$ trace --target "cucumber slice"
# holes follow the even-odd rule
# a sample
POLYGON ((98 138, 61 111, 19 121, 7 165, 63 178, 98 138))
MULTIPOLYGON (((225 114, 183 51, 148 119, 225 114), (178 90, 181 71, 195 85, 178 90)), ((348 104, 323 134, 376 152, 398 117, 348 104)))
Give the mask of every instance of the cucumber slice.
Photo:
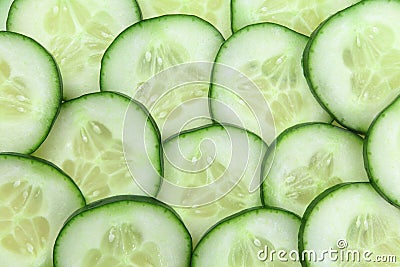
POLYGON ((398 118, 400 114, 400 98, 398 98, 391 104, 378 116, 369 129, 365 143, 364 151, 365 165, 369 175, 372 185, 390 202, 400 206, 400 170, 399 163, 400 157, 398 153, 398 138, 400 130, 400 125, 398 121, 398 118))
POLYGON ((231 35, 231 21, 230 0, 211 0, 197 1, 175 0, 137 0, 138 3, 141 9, 144 19, 156 17, 168 14, 182 14, 195 15, 213 24, 223 35, 226 38, 231 35))
POLYGON ((348 8, 331 17, 317 29, 310 39, 305 50, 303 59, 306 78, 313 92, 322 104, 342 125, 360 132, 365 133, 376 115, 392 102, 400 92, 400 68, 398 64, 400 53, 398 46, 400 39, 399 27, 400 1, 375 0, 373 1, 363 1, 348 8))
POLYGON ((34 154, 38 156, 50 160, 62 168, 65 172, 71 176, 80 188, 88 202, 115 195, 124 194, 144 194, 155 195, 159 189, 161 172, 160 145, 160 139, 158 131, 150 116, 142 105, 124 96, 110 92, 99 92, 90 94, 65 102, 62 106, 59 117, 45 142, 34 154))
POLYGON ((347 130, 332 125, 319 123, 309 123, 295 126, 288 129, 281 134, 269 148, 264 161, 262 176, 264 180, 262 186, 264 204, 283 208, 302 216, 306 208, 316 196, 326 189, 339 183, 348 182, 359 182, 368 181, 368 177, 363 165, 363 138, 347 130))
POLYGON ((60 74, 56 64, 51 55, 40 45, 35 41, 25 36, 13 32, 0 31, 0 148, 0 152, 9 151, 24 153, 31 153, 43 142, 51 128, 58 113, 61 104, 62 96, 62 85, 60 74))
POLYGON ((212 115, 215 120, 239 125, 262 136, 268 144, 283 130, 298 123, 312 121, 330 122, 331 118, 321 107, 311 93, 304 78, 301 63, 301 56, 307 41, 306 37, 277 24, 267 23, 248 26, 237 32, 224 43, 216 58, 216 64, 213 71, 213 77, 209 95, 211 99, 210 108, 212 115), (235 73, 225 66, 238 70, 235 73), (231 111, 225 111, 227 106, 231 111))
POLYGON ((213 227, 201 240, 194 250, 192 257, 192 267, 221 266, 241 266, 245 267, 268 266, 300 266, 300 262, 280 262, 277 256, 274 258, 269 258, 271 250, 277 251, 281 250, 288 251, 297 250, 297 237, 300 224, 300 218, 293 214, 286 211, 273 208, 253 208, 238 213, 225 219, 213 227))
POLYGON ((22 33, 35 39, 50 51, 55 58, 60 68, 62 74, 64 87, 64 99, 68 100, 90 92, 99 91, 99 73, 102 55, 111 42, 123 29, 140 20, 141 16, 139 8, 134 0, 105 0, 101 1, 93 0, 43 0, 39 2, 34 0, 15 0, 12 4, 7 22, 7 30, 22 33))
POLYGON ((0 153, 0 167, 1 171, 0 178, 0 266, 16 266, 20 267, 47 266, 52 266, 52 247, 58 233, 66 219, 76 210, 84 206, 85 202, 81 193, 77 187, 67 175, 53 165, 40 159, 20 154, 0 153))
POLYGON ((168 139, 164 143, 164 179, 157 198, 163 202, 171 204, 182 218, 191 234, 195 245, 207 229, 222 219, 244 209, 261 205, 259 186, 259 179, 262 158, 267 147, 259 137, 245 130, 232 126, 214 124, 181 133, 168 139))
MULTIPOLYGON (((338 185, 324 192, 313 201, 305 212, 299 232, 299 247, 301 254, 305 255, 303 266, 378 266, 383 263, 384 257, 388 260, 400 255, 400 230, 396 226, 400 224, 400 210, 391 205, 382 198, 369 183, 352 183, 338 185), (301 251, 309 251, 305 254, 301 251), (330 254, 329 251, 337 251, 330 254)), ((387 261, 387 265, 383 264, 382 266, 398 266, 387 261)))
POLYGON ((195 16, 183 15, 168 15, 146 20, 131 26, 118 36, 105 53, 102 62, 100 81, 102 91, 117 91, 132 97, 144 104, 153 116, 164 138, 176 133, 186 126, 190 128, 210 123, 207 97, 212 63, 223 40, 222 36, 211 24, 195 16), (190 126, 186 124, 196 118, 200 118, 197 122, 193 121, 190 126))
POLYGON ((360 1, 361 0, 338 0, 334 1, 326 0, 299 0, 293 1, 271 0, 254 0, 250 1, 246 0, 232 0, 232 28, 234 32, 248 25, 263 22, 271 22, 283 25, 305 35, 309 36, 322 21, 337 12, 360 1))
POLYGON ((192 248, 190 235, 184 225, 174 211, 166 205, 148 197, 132 196, 117 196, 96 202, 76 212, 66 223, 60 232, 54 246, 54 266, 58 267, 83 266, 81 267, 94 266, 172 266, 176 267, 189 266, 192 248))
POLYGON ((8 13, 12 3, 15 0, 0 0, 0 30, 6 30, 6 20, 7 22, 8 13))

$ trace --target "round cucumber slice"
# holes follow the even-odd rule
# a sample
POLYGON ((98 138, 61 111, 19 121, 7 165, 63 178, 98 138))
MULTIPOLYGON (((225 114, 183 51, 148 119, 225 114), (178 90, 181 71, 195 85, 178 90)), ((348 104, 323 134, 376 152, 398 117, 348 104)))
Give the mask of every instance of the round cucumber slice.
POLYGON ((0 133, 0 152, 8 152, 31 153, 43 142, 51 128, 55 120, 60 108, 62 97, 62 85, 60 74, 53 58, 40 44, 28 37, 16 33, 1 31, 0 34, 0 133))
POLYGON ((35 39, 50 51, 55 58, 60 68, 62 74, 64 87, 64 99, 68 100, 90 92, 99 91, 99 75, 101 60, 104 52, 118 34, 127 27, 141 19, 140 9, 134 0, 124 0, 120 1, 110 0, 99 1, 95 0, 43 0, 39 2, 34 0, 14 0, 7 21, 7 30, 22 33, 35 39))
POLYGON ((306 210, 301 225, 299 235, 299 246, 300 252, 307 251, 303 260, 304 266, 378 266, 394 266, 398 264, 388 262, 400 254, 399 246, 400 242, 400 231, 398 227, 392 227, 400 223, 400 210, 389 204, 377 193, 369 183, 350 183, 348 184, 341 184, 327 190, 315 199, 306 210), (383 264, 384 255, 388 261, 387 265, 383 264))
POLYGON ((262 158, 266 149, 265 143, 257 136, 243 129, 232 126, 214 124, 183 132, 166 140, 164 144, 164 179, 157 197, 161 201, 171 204, 180 215, 191 233, 195 245, 207 229, 222 219, 244 209, 261 205, 259 186, 259 181, 262 158))
POLYGON ((245 267, 268 266, 300 266, 299 261, 290 261, 287 254, 284 258, 288 261, 278 259, 277 255, 270 255, 271 251, 297 251, 297 240, 298 230, 300 226, 300 218, 289 212, 273 208, 260 208, 256 207, 240 212, 225 219, 217 224, 211 229, 207 233, 201 240, 194 250, 192 257, 192 267, 221 266, 241 266, 245 267))
POLYGON ((397 30, 400 26, 398 18, 400 14, 400 2, 396 1, 378 0, 376 1, 362 1, 332 16, 319 27, 311 37, 304 52, 303 63, 306 77, 311 89, 320 102, 335 118, 339 123, 358 132, 365 133, 373 120, 385 107, 393 101, 400 92, 400 69, 397 62, 400 57, 400 51, 398 47, 400 40, 400 34, 397 30))
POLYGON ((400 125, 398 121, 398 118, 400 114, 400 98, 397 98, 394 102, 387 107, 376 119, 372 124, 368 132, 365 143, 364 151, 365 165, 370 177, 371 182, 378 191, 389 201, 400 207, 400 187, 399 183, 400 179, 400 168, 398 164, 400 157, 397 149, 398 147, 398 138, 400 130, 400 125))
POLYGON ((66 223, 60 232, 54 246, 54 267, 87 266, 168 266, 184 267, 189 266, 192 248, 191 238, 186 228, 174 211, 166 205, 149 197, 131 196, 118 196, 95 202, 76 212, 66 223))
POLYGON ((175 0, 165 0, 161 1, 157 0, 137 0, 138 3, 141 9, 144 19, 155 17, 168 14, 182 14, 195 15, 209 22, 220 31, 225 38, 229 37, 231 34, 231 27, 230 0, 211 0, 197 1, 175 0))
POLYGON ((213 119, 217 121, 238 124, 232 113, 224 110, 227 105, 240 120, 239 125, 261 136, 267 143, 271 143, 276 136, 287 128, 299 123, 313 121, 330 122, 331 118, 318 103, 310 92, 303 74, 301 63, 301 56, 307 41, 306 37, 277 24, 267 23, 262 23, 249 26, 237 32, 226 41, 220 50, 216 58, 216 64, 213 70, 212 83, 209 94, 211 99, 210 108, 213 119), (225 66, 235 69, 237 73, 233 72, 225 66))
POLYGON ((52 247, 58 233, 66 219, 76 210, 84 206, 85 202, 81 193, 77 187, 67 175, 53 165, 40 159, 27 156, 20 154, 0 153, 0 167, 1 171, 0 178, 0 265, 25 267, 38 266, 52 266, 52 247))
POLYGON ((86 95, 63 103, 58 119, 55 124, 47 139, 34 154, 38 156, 50 160, 60 167, 73 178, 82 191, 88 202, 115 195, 126 194, 148 194, 153 196, 157 193, 160 183, 161 170, 160 147, 160 138, 159 133, 149 114, 142 105, 122 95, 111 92, 100 92, 86 95))
POLYGON ((264 204, 283 208, 302 216, 307 207, 315 197, 328 188, 342 182, 359 182, 368 181, 368 177, 363 165, 363 139, 354 133, 344 129, 329 124, 315 123, 308 123, 293 126, 282 133, 269 148, 264 159, 262 175, 263 179, 262 190, 264 204))
POLYGON ((276 0, 254 0, 250 1, 246 0, 232 0, 232 28, 234 32, 248 25, 264 22, 271 22, 286 26, 295 31, 309 36, 317 27, 322 22, 330 16, 339 11, 360 1, 361 0, 339 0, 335 1, 323 0, 298 0, 294 1, 276 0))
POLYGON ((100 81, 102 91, 117 91, 132 97, 145 105, 152 115, 160 129, 163 139, 175 134, 189 123, 191 128, 211 123, 209 116, 207 97, 211 71, 216 53, 223 41, 221 34, 209 23, 197 17, 188 15, 167 15, 150 19, 134 24, 121 33, 110 46, 105 53, 102 62, 100 81))

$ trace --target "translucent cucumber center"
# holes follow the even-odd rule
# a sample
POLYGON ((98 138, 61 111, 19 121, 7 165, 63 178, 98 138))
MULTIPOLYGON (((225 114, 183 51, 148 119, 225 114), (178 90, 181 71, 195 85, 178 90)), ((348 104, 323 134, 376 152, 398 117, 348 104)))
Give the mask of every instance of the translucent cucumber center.
MULTIPOLYGON (((199 72, 203 71, 189 66, 185 68, 182 64, 190 61, 190 56, 185 48, 181 45, 172 41, 162 43, 156 42, 150 45, 145 53, 140 58, 135 74, 135 78, 139 81, 136 85, 137 90, 134 93, 134 98, 144 104, 152 114, 158 126, 161 128, 163 135, 169 129, 163 129, 170 127, 175 123, 180 123, 183 118, 188 116, 186 112, 194 112, 190 107, 192 107, 196 99, 203 99, 207 97, 209 84, 197 83, 199 72), (169 70, 167 69, 174 66, 183 66, 181 70, 177 67, 169 70)), ((177 125, 171 134, 176 133, 182 125, 177 125)))
MULTIPOLYGON (((151 91, 146 92, 146 88, 140 88, 136 94, 135 98, 146 106, 150 111, 157 124, 161 128, 164 123, 179 118, 185 111, 185 105, 190 105, 192 100, 199 99, 203 99, 207 97, 209 84, 191 84, 180 86, 176 88, 164 88, 165 84, 156 84, 151 91), (160 91, 157 90, 157 86, 160 86, 160 91), (167 92, 163 94, 164 90, 167 92)), ((175 129, 177 132, 183 129, 175 129)))
MULTIPOLYGON (((234 188, 231 192, 227 193, 224 197, 218 200, 207 205, 197 207, 195 206, 185 210, 185 214, 191 218, 207 219, 208 218, 219 218, 227 216, 232 214, 236 211, 239 211, 244 209, 249 206, 246 202, 246 197, 249 193, 245 186, 239 182, 234 188)), ((208 195, 199 196, 187 195, 186 198, 202 198, 201 202, 204 202, 203 199, 208 199, 211 201, 215 200, 222 193, 215 189, 214 190, 210 190, 208 195)), ((192 199, 189 203, 193 203, 192 199)))
POLYGON ((198 153, 193 153, 191 158, 187 158, 191 163, 190 167, 186 167, 186 173, 182 173, 176 176, 175 172, 169 173, 166 167, 166 176, 169 181, 184 187, 192 188, 196 187, 207 186, 204 191, 194 193, 190 190, 185 190, 181 198, 181 203, 184 207, 176 207, 177 211, 181 215, 192 235, 193 245, 197 243, 206 230, 219 220, 251 206, 258 201, 258 193, 250 194, 245 182, 236 180, 243 174, 237 173, 232 173, 225 159, 213 158, 209 149, 198 149, 198 153))
POLYGON ((278 260, 272 261, 268 261, 264 262, 259 260, 257 256, 259 251, 262 250, 266 253, 272 250, 278 251, 280 250, 289 251, 282 248, 275 248, 271 242, 265 238, 248 233, 246 238, 237 239, 233 245, 232 243, 231 249, 228 254, 228 258, 229 266, 241 266, 245 267, 262 266, 272 266, 274 267, 287 266, 288 263, 283 263, 278 260), (267 247, 268 251, 264 251, 267 247))
POLYGON ((141 234, 136 229, 138 228, 128 223, 124 223, 112 227, 104 234, 99 248, 92 249, 87 252, 81 265, 83 267, 91 266, 94 267, 108 267, 112 266, 121 267, 129 266, 136 267, 141 267, 145 266, 152 267, 165 266, 161 255, 159 246, 155 243, 150 241, 144 241, 141 234))
MULTIPOLYGON (((275 125, 278 132, 283 129, 287 128, 295 119, 301 111, 303 106, 303 100, 301 94, 298 90, 299 86, 303 86, 304 81, 300 79, 301 75, 298 69, 294 58, 283 54, 279 54, 262 62, 255 60, 251 61, 240 68, 241 72, 251 79, 261 91, 269 105, 274 118, 275 125)), ((251 103, 254 108, 265 111, 266 107, 260 105, 265 105, 264 101, 258 101, 255 98, 251 103)), ((240 95, 249 95, 251 92, 240 91, 240 95)), ((246 86, 244 86, 241 90, 246 90, 246 86)))
POLYGON ((289 173, 285 175, 283 187, 278 190, 283 190, 284 194, 284 197, 290 201, 295 201, 305 207, 320 193, 324 190, 343 181, 342 179, 333 175, 333 167, 334 165, 333 154, 325 151, 318 151, 311 157, 307 166, 298 167, 289 173))
POLYGON ((351 71, 351 82, 352 90, 358 101, 365 103, 372 101, 384 100, 394 91, 400 87, 400 50, 396 49, 395 36, 395 32, 387 26, 383 25, 376 25, 371 27, 367 27, 358 33, 353 41, 351 46, 346 48, 343 52, 343 59, 345 64, 351 71))
POLYGON ((8 118, 12 118, 14 119, 20 116, 25 116, 32 111, 32 104, 27 92, 29 92, 26 85, 23 81, 21 77, 13 76, 11 74, 11 68, 9 64, 5 61, 0 59, 0 114, 4 119, 8 118))
POLYGON ((127 168, 121 140, 113 137, 111 131, 104 125, 96 121, 89 121, 85 126, 80 129, 80 134, 75 137, 72 146, 74 158, 68 159, 62 163, 63 170, 73 178, 82 191, 87 201, 91 202, 95 200, 109 196, 113 193, 114 188, 125 188, 134 182, 127 168))
POLYGON ((211 14, 221 7, 223 3, 223 0, 212 0, 200 1, 178 0, 166 0, 156 4, 154 8, 158 13, 162 14, 169 11, 171 12, 184 13, 192 13, 201 14, 205 15, 209 13, 211 14))
MULTIPOLYGON (((329 7, 320 0, 301 0, 291 1, 290 6, 284 1, 277 1, 265 0, 253 13, 253 20, 260 21, 269 21, 284 25, 294 30, 303 34, 308 35, 325 19, 330 12, 329 7)), ((337 10, 344 8, 346 4, 338 4, 337 10)))
POLYGON ((229 7, 229 3, 225 0, 206 0, 202 1, 180 0, 166 0, 162 1, 150 0, 138 0, 139 3, 143 2, 141 6, 144 10, 143 12, 146 16, 146 13, 151 16, 157 16, 165 14, 181 14, 179 13, 196 15, 208 21, 212 24, 216 26, 225 36, 228 36, 230 32, 224 20, 226 17, 220 15, 221 13, 225 14, 226 8, 229 7))
POLYGON ((2 248, 20 256, 36 258, 43 250, 47 250, 49 241, 50 225, 47 219, 41 215, 46 207, 41 188, 35 186, 24 180, 16 180, 12 182, 5 183, 0 185, 0 193, 2 200, 0 203, 0 240, 2 248))
MULTIPOLYGON (((400 237, 398 234, 398 229, 391 224, 389 220, 384 217, 370 214, 362 214, 356 217, 355 217, 347 231, 346 240, 348 243, 348 250, 356 250, 363 251, 367 250, 373 253, 373 255, 400 255, 400 237)), ((355 262, 345 266, 358 266, 355 262)))
POLYGON ((53 8, 49 10, 45 16, 44 29, 51 37, 47 47, 55 58, 62 72, 72 74, 77 73, 81 73, 88 64, 99 64, 102 56, 105 50, 114 38, 113 32, 110 25, 113 25, 115 20, 106 12, 102 11, 95 13, 91 12, 90 8, 82 4, 82 1, 57 1, 53 8))
POLYGON ((153 44, 148 47, 147 51, 143 54, 139 60, 140 64, 139 63, 135 74, 141 76, 144 82, 158 73, 167 68, 173 66, 189 61, 190 58, 183 46, 176 42, 171 40, 168 42, 159 42, 153 44))
POLYGON ((208 185, 216 181, 226 175, 228 170, 224 163, 217 159, 207 151, 203 150, 199 147, 189 160, 191 164, 188 170, 184 170, 190 172, 190 177, 185 177, 185 186, 192 187, 208 185))

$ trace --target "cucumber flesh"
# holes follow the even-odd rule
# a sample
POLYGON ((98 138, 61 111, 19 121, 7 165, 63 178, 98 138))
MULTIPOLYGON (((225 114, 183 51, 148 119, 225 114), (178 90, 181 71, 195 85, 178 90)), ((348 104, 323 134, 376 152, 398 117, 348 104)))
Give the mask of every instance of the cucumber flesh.
POLYGON ((99 74, 101 59, 104 52, 114 39, 121 31, 141 18, 139 9, 135 1, 129 0, 116 1, 112 0, 99 1, 93 0, 43 0, 39 2, 30 0, 15 0, 11 7, 7 21, 7 30, 18 32, 33 38, 43 45, 55 58, 60 68, 62 74, 64 87, 64 99, 68 100, 84 94, 99 90, 99 74))
POLYGON ((264 160, 262 192, 264 204, 283 208, 302 216, 307 207, 315 197, 325 190, 339 183, 348 182, 368 182, 368 177, 363 165, 363 139, 357 135, 347 130, 327 124, 317 123, 307 123, 292 127, 283 132, 270 147, 264 160))
POLYGON ((361 0, 339 0, 335 1, 323 0, 299 0, 293 1, 271 0, 254 0, 250 1, 244 0, 232 0, 232 28, 234 32, 248 25, 264 22, 271 22, 283 25, 298 32, 308 36, 316 29, 318 25, 330 16, 339 11, 360 1, 361 0))
POLYGON ((207 229, 225 217, 247 208, 261 205, 259 181, 262 157, 267 147, 258 136, 239 128, 227 125, 218 125, 214 124, 183 132, 169 139, 164 142, 164 180, 157 198, 173 206, 180 215, 191 233, 195 245, 207 229))
POLYGON ((159 133, 150 116, 143 106, 122 95, 110 92, 100 92, 86 95, 63 103, 58 119, 55 124, 47 139, 34 154, 49 160, 61 167, 64 171, 70 175, 79 186, 88 202, 115 195, 126 194, 155 195, 159 189, 161 172, 160 145, 159 133))
POLYGON ((273 250, 277 251, 282 250, 288 251, 297 250, 297 235, 300 224, 300 218, 289 212, 272 208, 253 208, 238 213, 227 218, 217 224, 211 229, 207 233, 201 240, 193 252, 192 263, 192 267, 213 266, 243 266, 243 267, 268 266, 300 266, 300 262, 280 262, 277 257, 271 259, 268 254, 273 250))
POLYGON ((0 34, 0 133, 0 152, 6 152, 10 151, 22 153, 32 153, 43 142, 51 128, 56 118, 61 104, 62 96, 62 83, 59 71, 55 62, 51 55, 39 44, 30 38, 16 33, 1 31, 0 34))
POLYGON ((331 118, 318 103, 311 93, 304 77, 301 62, 301 56, 308 39, 304 36, 279 25, 270 23, 262 23, 249 26, 237 32, 226 41, 220 50, 216 58, 216 64, 213 70, 212 82, 209 95, 211 99, 210 108, 213 119, 220 122, 226 122, 238 125, 260 135, 268 144, 285 129, 298 123, 314 121, 330 122, 331 118))
POLYGON ((58 235, 54 248, 54 267, 87 266, 171 266, 182 267, 189 266, 192 248, 190 235, 174 211, 166 205, 148 197, 131 196, 118 196, 95 202, 90 205, 79 210, 68 220, 58 235))
POLYGON ((185 128, 199 126, 210 123, 207 97, 212 63, 219 48, 223 41, 221 34, 209 23, 197 17, 188 15, 166 15, 160 17, 149 19, 135 24, 128 28, 115 39, 105 53, 102 62, 100 81, 102 91, 116 91, 132 97, 145 105, 152 115, 160 129, 163 140, 185 128))
POLYGON ((397 63, 400 57, 400 51, 398 47, 400 40, 400 35, 397 30, 400 26, 398 19, 400 15, 400 1, 377 0, 375 1, 363 1, 348 8, 331 17, 320 26, 311 37, 304 54, 304 65, 305 75, 313 92, 323 106, 334 116, 337 121, 346 127, 362 133, 366 132, 374 118, 389 104, 396 98, 400 91, 400 69, 397 63))
POLYGON ((399 184, 400 178, 400 169, 398 164, 400 157, 397 149, 398 145, 398 134, 400 130, 400 125, 398 121, 398 117, 400 113, 400 101, 398 97, 394 102, 390 105, 378 116, 369 129, 365 143, 365 163, 371 182, 380 193, 387 199, 398 206, 400 206, 400 188, 399 184))
POLYGON ((85 205, 84 199, 78 188, 68 176, 52 164, 39 159, 20 154, 14 154, 0 153, 0 167, 2 171, 0 178, 0 266, 17 266, 21 267, 42 266, 52 266, 52 247, 58 233, 66 219, 77 209, 85 205))
POLYGON ((359 266, 377 266, 377 262, 374 262, 376 256, 383 255, 389 256, 391 255, 398 256, 400 253, 399 247, 400 243, 400 229, 392 226, 400 224, 400 210, 391 205, 382 198, 373 188, 370 183, 351 183, 338 185, 324 192, 313 201, 306 211, 300 228, 299 239, 299 247, 300 251, 314 251, 319 258, 319 260, 307 257, 303 263, 307 266, 340 266, 344 265, 359 266), (331 260, 327 254, 322 258, 324 251, 329 249, 338 251, 337 256, 342 255, 346 255, 336 260, 331 260), (360 255, 360 261, 356 260, 360 255))
POLYGON ((6 30, 6 23, 8 15, 9 10, 14 0, 0 0, 0 30, 6 30))
POLYGON ((229 37, 231 35, 230 8, 230 0, 212 0, 196 1, 174 0, 165 0, 161 1, 157 0, 137 0, 138 3, 141 9, 144 19, 155 17, 168 14, 182 14, 195 15, 209 22, 220 31, 225 38, 229 37))

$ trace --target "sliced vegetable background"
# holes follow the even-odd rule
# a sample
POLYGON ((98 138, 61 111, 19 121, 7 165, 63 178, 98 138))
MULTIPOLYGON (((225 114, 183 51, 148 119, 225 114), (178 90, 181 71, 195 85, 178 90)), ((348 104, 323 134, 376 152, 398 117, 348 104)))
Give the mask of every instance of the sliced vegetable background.
POLYGON ((15 267, 204 266, 400 266, 399 146, 400 42, 400 0, 289 1, 285 0, 120 0, 0 0, 0 267, 15 267), (356 261, 344 257, 332 258, 326 250, 337 250, 340 255, 365 255, 356 261), (311 251, 317 258, 303 257, 311 251))

